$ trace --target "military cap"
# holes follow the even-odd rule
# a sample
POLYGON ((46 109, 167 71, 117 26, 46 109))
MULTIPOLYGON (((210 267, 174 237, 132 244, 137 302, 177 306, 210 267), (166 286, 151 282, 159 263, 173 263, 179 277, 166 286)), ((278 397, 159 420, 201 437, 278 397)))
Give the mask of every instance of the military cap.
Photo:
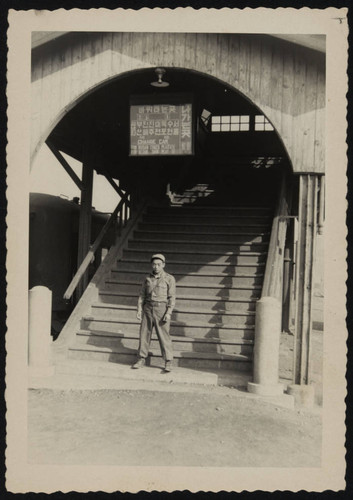
POLYGON ((155 259, 160 259, 164 264, 165 262, 165 258, 163 254, 154 254, 151 258, 151 262, 155 259))

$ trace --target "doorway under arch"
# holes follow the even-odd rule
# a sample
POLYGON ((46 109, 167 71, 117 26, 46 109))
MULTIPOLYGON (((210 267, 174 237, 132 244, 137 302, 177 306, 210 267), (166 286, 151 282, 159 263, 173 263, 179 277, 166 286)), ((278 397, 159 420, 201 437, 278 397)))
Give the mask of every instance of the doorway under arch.
POLYGON ((200 184, 213 193, 208 202, 221 198, 225 204, 245 202, 251 192, 251 199, 272 200, 276 197, 280 175, 284 172, 291 172, 291 163, 280 136, 260 109, 238 91, 221 81, 199 72, 178 68, 165 68, 168 87, 157 88, 150 85, 155 78, 154 67, 126 73, 91 91, 67 112, 50 134, 48 139, 55 148, 84 163, 88 161, 93 169, 119 180, 120 187, 131 194, 134 203, 147 196, 160 200, 168 190, 179 195, 186 190, 196 190, 200 184), (129 144, 130 98, 136 95, 146 96, 150 99, 181 94, 191 95, 195 121, 195 135, 194 154, 190 156, 158 156, 138 157, 130 155, 129 144))
MULTIPOLYGON (((138 329, 131 314, 136 300, 137 286, 149 265, 149 252, 161 251, 166 254, 183 297, 175 326, 179 336, 193 339, 191 353, 196 364, 207 354, 215 365, 230 367, 234 361, 250 366, 254 332, 255 304, 261 293, 272 219, 283 176, 292 172, 290 159, 277 132, 262 111, 237 90, 212 77, 190 70, 166 67, 165 79, 170 83, 168 87, 157 88, 150 85, 155 79, 154 68, 126 73, 90 92, 68 111, 52 131, 47 140, 51 147, 81 161, 86 171, 91 170, 118 181, 120 190, 130 196, 132 212, 144 199, 159 207, 157 212, 145 212, 146 219, 136 225, 124 255, 119 257, 119 269, 112 268, 112 277, 99 284, 100 306, 92 304, 91 320, 82 312, 82 325, 87 326, 88 345, 98 350, 104 347, 101 336, 96 335, 95 328, 124 328, 114 319, 114 326, 101 325, 99 313, 104 310, 119 312, 119 320, 126 314, 128 340, 135 342, 138 329), (193 154, 169 156, 134 156, 130 154, 130 103, 133 96, 144 96, 151 101, 186 94, 191 97, 195 129, 193 154), (196 211, 164 213, 164 205, 178 205, 192 203, 196 211), (205 340, 195 341, 195 327, 205 340), (202 318, 202 327, 193 320, 194 316, 202 318), (206 294, 206 298, 197 296, 200 291, 206 294)), ((83 261, 91 243, 89 231, 79 229, 78 267, 83 261)), ((63 338, 76 334, 77 325, 72 326, 69 319, 63 338)), ((81 201, 81 214, 89 214, 91 207, 81 201)), ((124 355, 125 345, 117 345, 117 354, 124 355)), ((182 353, 180 363, 190 363, 182 353)), ((79 292, 86 290, 87 280, 79 292)), ((80 228, 88 225, 88 217, 80 228)))

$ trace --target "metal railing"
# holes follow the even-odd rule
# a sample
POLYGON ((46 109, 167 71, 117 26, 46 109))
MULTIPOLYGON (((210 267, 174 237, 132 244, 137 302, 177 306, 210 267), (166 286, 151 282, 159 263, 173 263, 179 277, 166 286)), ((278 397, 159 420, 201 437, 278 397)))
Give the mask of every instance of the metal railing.
POLYGON ((104 237, 112 225, 117 221, 117 234, 119 235, 129 219, 130 213, 129 207, 130 203, 127 197, 121 199, 109 218, 101 230, 94 243, 90 246, 89 250, 84 258, 72 280, 64 294, 64 299, 70 299, 81 280, 85 274, 96 252, 100 246, 104 237))

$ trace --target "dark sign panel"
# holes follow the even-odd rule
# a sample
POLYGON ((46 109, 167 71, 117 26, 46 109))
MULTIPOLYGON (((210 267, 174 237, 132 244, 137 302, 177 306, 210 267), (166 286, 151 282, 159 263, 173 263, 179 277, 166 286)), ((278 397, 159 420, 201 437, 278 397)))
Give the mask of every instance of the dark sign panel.
POLYGON ((193 154, 192 111, 192 103, 175 104, 162 103, 158 104, 130 104, 130 152, 131 156, 167 155, 189 155, 193 154))

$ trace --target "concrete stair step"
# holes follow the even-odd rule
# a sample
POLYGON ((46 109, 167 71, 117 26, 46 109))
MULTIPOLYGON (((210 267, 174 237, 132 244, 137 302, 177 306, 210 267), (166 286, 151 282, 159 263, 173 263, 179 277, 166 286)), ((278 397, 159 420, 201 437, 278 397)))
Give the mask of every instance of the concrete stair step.
MULTIPOLYGON (((245 264, 239 264, 235 265, 223 263, 217 263, 205 264, 193 262, 176 263, 167 261, 166 271, 172 274, 179 273, 183 273, 184 275, 192 273, 208 274, 221 273, 232 276, 243 275, 251 275, 262 274, 264 271, 265 263, 257 263, 253 265, 245 264)), ((151 272, 151 264, 150 259, 144 261, 134 260, 119 260, 112 270, 113 271, 137 271, 145 273, 151 272)))
POLYGON ((215 251, 219 253, 246 251, 257 251, 263 252, 267 251, 268 243, 262 242, 254 242, 242 243, 238 242, 196 241, 180 241, 179 239, 167 240, 133 239, 129 241, 128 248, 131 249, 141 249, 148 250, 155 253, 157 248, 159 252, 174 251, 188 251, 201 252, 207 250, 207 252, 211 252, 215 251))
MULTIPOLYGON (((186 275, 184 274, 174 273, 174 275, 177 285, 182 284, 196 284, 204 283, 205 285, 216 284, 228 285, 233 287, 244 286, 260 285, 263 279, 263 275, 255 275, 251 276, 245 275, 241 276, 241 275, 233 277, 225 274, 204 274, 198 273, 192 274, 190 273, 186 275)), ((127 272, 112 270, 111 273, 111 278, 107 279, 105 283, 112 283, 116 281, 131 282, 138 282, 142 283, 146 276, 146 273, 135 271, 127 271, 127 272)))
POLYGON ((165 373, 161 374, 161 370, 163 363, 161 359, 159 366, 146 368, 141 370, 131 370, 129 364, 118 362, 111 362, 91 360, 68 359, 57 364, 55 368, 56 373, 64 377, 68 376, 76 387, 76 382, 80 377, 89 378, 90 380, 88 387, 92 387, 92 377, 95 382, 94 387, 112 389, 124 387, 124 383, 131 384, 140 384, 153 390, 157 384, 167 384, 172 383, 176 386, 186 385, 189 389, 191 383, 194 388, 201 385, 203 389, 207 390, 206 386, 225 386, 239 389, 246 388, 248 381, 251 381, 252 377, 251 373, 242 371, 218 369, 201 369, 173 367, 172 373, 165 373))
MULTIPOLYGON (((174 275, 177 282, 177 304, 172 314, 171 331, 175 355, 174 366, 196 369, 223 370, 238 370, 245 373, 251 371, 255 326, 255 304, 261 293, 273 208, 261 205, 262 200, 251 205, 241 200, 239 206, 213 206, 207 203, 208 197, 203 204, 191 203, 173 207, 149 206, 123 253, 122 259, 115 264, 99 293, 99 302, 91 304, 91 313, 81 318, 81 329, 76 333, 75 342, 69 349, 69 357, 76 360, 93 360, 97 362, 130 363, 135 362, 139 339, 140 322, 136 318, 137 301, 143 279, 149 274, 151 267, 150 260, 152 253, 164 253, 167 261, 166 271, 174 275)), ((158 339, 154 330, 148 363, 152 366, 164 366, 158 339)), ((178 201, 182 200, 195 201, 195 190, 174 198, 178 201)))
MULTIPOLYGON (((172 340, 176 342, 181 342, 204 343, 206 342, 213 345, 224 344, 231 344, 248 345, 253 346, 254 342, 253 330, 251 334, 246 330, 239 329, 231 331, 229 336, 223 337, 203 337, 179 335, 175 335, 175 331, 171 333, 172 340)), ((115 339, 139 339, 139 329, 129 332, 122 330, 117 332, 115 331, 95 330, 82 328, 76 332, 77 335, 88 336, 94 336, 109 337, 115 339)), ((152 334, 152 339, 158 340, 156 332, 154 330, 152 334)))
MULTIPOLYGON (((183 308, 188 307, 192 310, 214 310, 218 312, 225 311, 235 311, 239 312, 254 311, 256 304, 256 299, 223 300, 215 296, 213 297, 198 297, 190 295, 185 297, 181 296, 177 296, 177 303, 178 307, 183 308)), ((99 300, 101 303, 121 305, 129 305, 136 308, 138 299, 138 294, 123 294, 118 291, 109 291, 103 290, 99 292, 99 300)))
POLYGON ((187 220, 182 223, 169 222, 167 223, 140 223, 138 227, 138 231, 161 232, 170 233, 172 230, 173 234, 186 233, 192 236, 199 233, 209 235, 213 234, 222 235, 226 234, 228 235, 251 234, 258 234, 269 233, 269 226, 267 223, 262 225, 246 224, 241 225, 229 224, 208 224, 201 225, 197 223, 192 224, 187 220))
MULTIPOLYGON (((164 254, 167 261, 167 266, 171 263, 177 263, 182 265, 185 263, 196 263, 199 265, 244 265, 255 265, 259 263, 265 264, 266 258, 266 251, 259 252, 251 251, 241 252, 229 251, 224 253, 218 252, 211 253, 206 249, 203 251, 196 252, 188 249, 181 251, 175 250, 164 251, 164 254)), ((140 249, 126 249, 123 253, 123 259, 125 262, 130 261, 134 262, 144 260, 150 264, 151 252, 142 248, 140 249)))
MULTIPOLYGON (((254 341, 254 327, 242 328, 207 328, 207 333, 206 335, 198 333, 197 327, 190 328, 190 333, 186 334, 177 329, 174 325, 171 334, 172 338, 181 339, 190 339, 203 341, 205 339, 210 342, 224 341, 228 343, 235 343, 248 344, 252 345, 254 341)), ((117 338, 139 338, 140 323, 138 321, 132 322, 112 322, 96 321, 94 322, 87 320, 85 325, 78 331, 87 332, 91 332, 95 335, 108 336, 113 336, 117 338), (97 328, 93 328, 93 323, 97 323, 97 328), (111 325, 113 328, 106 328, 107 325, 111 325)), ((152 336, 156 337, 155 330, 152 335, 152 336)))
MULTIPOLYGON (((217 339, 200 339, 172 336, 173 350, 175 352, 185 351, 194 352, 236 354, 252 355, 253 347, 253 341, 240 339, 234 342, 217 339)), ((122 336, 111 334, 102 334, 86 330, 82 330, 77 333, 76 340, 76 345, 82 346, 86 344, 98 347, 108 347, 114 350, 119 349, 120 352, 126 352, 130 354, 131 350, 137 351, 139 343, 139 338, 131 336, 122 336)), ((160 347, 158 339, 155 334, 151 340, 150 349, 157 352, 160 347)))
POLYGON ((134 230, 134 240, 141 240, 174 241, 176 240, 193 243, 201 241, 203 242, 210 243, 217 242, 218 245, 231 243, 246 244, 268 242, 269 238, 269 233, 263 234, 259 234, 254 232, 250 232, 239 234, 220 233, 218 234, 198 231, 198 233, 179 232, 175 231, 171 232, 159 231, 148 231, 134 230))
MULTIPOLYGON (((200 338, 213 338, 232 339, 235 335, 240 334, 247 338, 253 338, 254 332, 254 325, 243 325, 211 324, 203 322, 190 321, 187 325, 180 322, 171 321, 171 334, 178 336, 200 338)), ((141 324, 135 319, 127 320, 121 319, 117 320, 96 316, 86 316, 82 318, 81 328, 93 331, 97 330, 102 331, 120 333, 132 333, 137 334, 141 324)))
MULTIPOLYGON (((230 369, 246 371, 250 371, 252 365, 250 356, 212 353, 213 354, 198 352, 200 353, 180 352, 176 352, 175 357, 172 364, 177 367, 195 368, 226 369, 230 369)), ((125 352, 113 351, 108 347, 98 347, 86 345, 83 348, 79 346, 72 346, 69 350, 69 358, 74 359, 90 359, 100 361, 118 362, 123 363, 133 363, 136 359, 136 353, 131 348, 131 352, 125 352)), ((151 351, 147 364, 151 366, 164 366, 163 360, 161 354, 156 350, 151 351)))
POLYGON ((212 225, 228 227, 233 227, 258 225, 262 227, 267 226, 268 227, 271 223, 271 215, 227 215, 229 216, 215 214, 210 215, 199 213, 191 213, 184 215, 179 211, 165 213, 164 211, 158 214, 144 214, 142 221, 145 224, 167 224, 165 225, 178 224, 197 225, 202 227, 212 225))
MULTIPOLYGON (((212 297, 217 296, 221 299, 236 299, 259 298, 261 291, 261 286, 256 285, 250 286, 242 286, 232 287, 228 285, 220 284, 184 284, 177 284, 177 297, 192 295, 199 297, 212 297)), ((128 293, 139 294, 141 289, 141 282, 122 281, 118 281, 107 280, 102 290, 107 291, 119 291, 122 293, 128 293)))
MULTIPOLYGON (((180 306, 173 311, 172 316, 173 321, 187 324, 191 321, 206 323, 212 325, 214 324, 239 326, 254 325, 255 319, 255 311, 237 312, 224 312, 212 311, 208 312, 200 310, 181 309, 180 306)), ((96 303, 91 305, 91 314, 94 318, 97 316, 119 321, 122 320, 130 320, 135 321, 136 315, 136 307, 132 306, 121 306, 112 304, 96 303)))

